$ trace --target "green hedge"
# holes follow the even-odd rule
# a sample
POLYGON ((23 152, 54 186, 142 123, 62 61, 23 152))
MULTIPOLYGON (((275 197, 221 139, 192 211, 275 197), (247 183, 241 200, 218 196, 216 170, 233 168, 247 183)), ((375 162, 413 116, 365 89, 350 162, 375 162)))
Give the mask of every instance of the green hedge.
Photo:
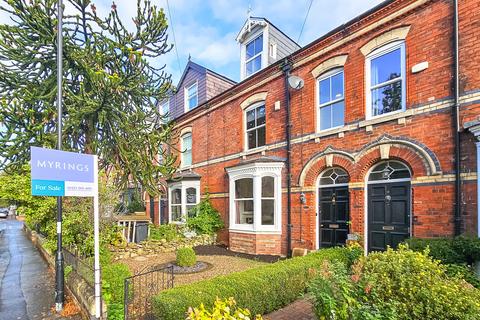
POLYGON ((248 309, 254 314, 264 314, 278 309, 292 302, 304 293, 308 282, 322 266, 322 261, 329 260, 337 260, 349 265, 361 255, 361 251, 358 249, 342 248, 322 249, 303 257, 294 258, 255 268, 186 285, 164 291, 154 298, 153 302, 156 319, 171 320, 184 319, 189 306, 199 306, 202 302, 206 308, 211 308, 216 298, 225 299, 233 296, 238 304, 248 309))
POLYGON ((468 264, 470 265, 477 260, 480 260, 480 239, 471 237, 460 236, 455 238, 444 238, 428 239, 410 238, 406 242, 411 250, 418 251, 424 251, 428 246, 429 250, 429 254, 432 258, 440 261, 445 264, 468 264))

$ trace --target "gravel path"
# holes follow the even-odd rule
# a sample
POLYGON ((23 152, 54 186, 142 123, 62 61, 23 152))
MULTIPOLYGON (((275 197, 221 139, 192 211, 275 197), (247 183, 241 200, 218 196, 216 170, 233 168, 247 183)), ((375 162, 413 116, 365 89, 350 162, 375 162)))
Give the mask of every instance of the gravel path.
MULTIPOLYGON (((234 256, 216 255, 197 255, 197 260, 207 262, 213 265, 212 268, 202 272, 189 274, 175 274, 175 286, 177 286, 215 277, 220 275, 224 275, 252 268, 267 264, 259 261, 234 256)), ((118 260, 120 262, 127 264, 133 274, 138 274, 146 271, 152 267, 171 262, 175 260, 175 252, 165 253, 156 255, 144 256, 140 256, 133 258, 118 260)))

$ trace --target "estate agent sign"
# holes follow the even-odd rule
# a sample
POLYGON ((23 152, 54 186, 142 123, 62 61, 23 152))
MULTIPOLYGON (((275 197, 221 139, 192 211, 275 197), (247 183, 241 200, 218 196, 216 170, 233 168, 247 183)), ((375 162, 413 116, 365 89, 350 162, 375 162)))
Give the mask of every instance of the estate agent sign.
POLYGON ((94 169, 96 156, 36 147, 31 147, 31 179, 32 195, 43 196, 63 196, 86 197, 94 197, 96 189, 96 170, 94 169))
MULTIPOLYGON (((96 318, 100 318, 101 312, 101 292, 100 271, 99 248, 99 208, 98 185, 98 159, 96 155, 89 155, 50 149, 35 147, 31 147, 31 193, 35 196, 54 196, 61 197, 65 196, 82 197, 93 197, 94 207, 94 264, 95 314, 96 318)), ((57 234, 61 235, 61 220, 57 222, 57 234)))

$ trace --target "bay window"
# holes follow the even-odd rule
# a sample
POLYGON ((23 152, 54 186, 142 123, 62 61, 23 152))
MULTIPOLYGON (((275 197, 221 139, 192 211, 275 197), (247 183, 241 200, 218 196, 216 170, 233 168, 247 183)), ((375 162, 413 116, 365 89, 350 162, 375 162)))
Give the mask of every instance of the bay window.
POLYGON ((284 163, 279 162, 261 163, 253 163, 226 169, 230 180, 230 230, 238 231, 257 232, 281 232, 281 171, 284 163))
POLYGON ((367 118, 371 118, 393 112, 405 111, 406 99, 405 66, 405 47, 404 42, 393 42, 382 47, 374 51, 367 56, 366 63, 367 101, 367 118))
POLYGON ((199 202, 200 198, 200 180, 183 180, 169 183, 168 187, 169 193, 169 221, 175 223, 184 223, 187 219, 187 218, 196 216, 196 211, 194 209, 199 202))

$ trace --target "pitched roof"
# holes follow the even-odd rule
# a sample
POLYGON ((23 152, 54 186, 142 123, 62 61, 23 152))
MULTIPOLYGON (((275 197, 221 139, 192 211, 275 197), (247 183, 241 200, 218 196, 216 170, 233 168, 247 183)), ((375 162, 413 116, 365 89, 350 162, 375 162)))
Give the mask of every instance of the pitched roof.
POLYGON ((190 69, 194 69, 200 73, 209 73, 215 76, 215 77, 223 79, 225 81, 229 82, 233 85, 237 83, 233 80, 227 77, 207 68, 201 65, 194 62, 190 59, 187 64, 177 85, 177 88, 180 88, 182 83, 183 83, 185 77, 190 69))
POLYGON ((239 43, 243 39, 247 32, 249 32, 252 26, 250 25, 257 25, 255 24, 263 25, 267 24, 274 28, 283 35, 295 44, 298 48, 302 48, 299 44, 277 27, 271 22, 267 19, 263 17, 251 17, 247 18, 244 24, 237 35, 236 39, 239 43))

